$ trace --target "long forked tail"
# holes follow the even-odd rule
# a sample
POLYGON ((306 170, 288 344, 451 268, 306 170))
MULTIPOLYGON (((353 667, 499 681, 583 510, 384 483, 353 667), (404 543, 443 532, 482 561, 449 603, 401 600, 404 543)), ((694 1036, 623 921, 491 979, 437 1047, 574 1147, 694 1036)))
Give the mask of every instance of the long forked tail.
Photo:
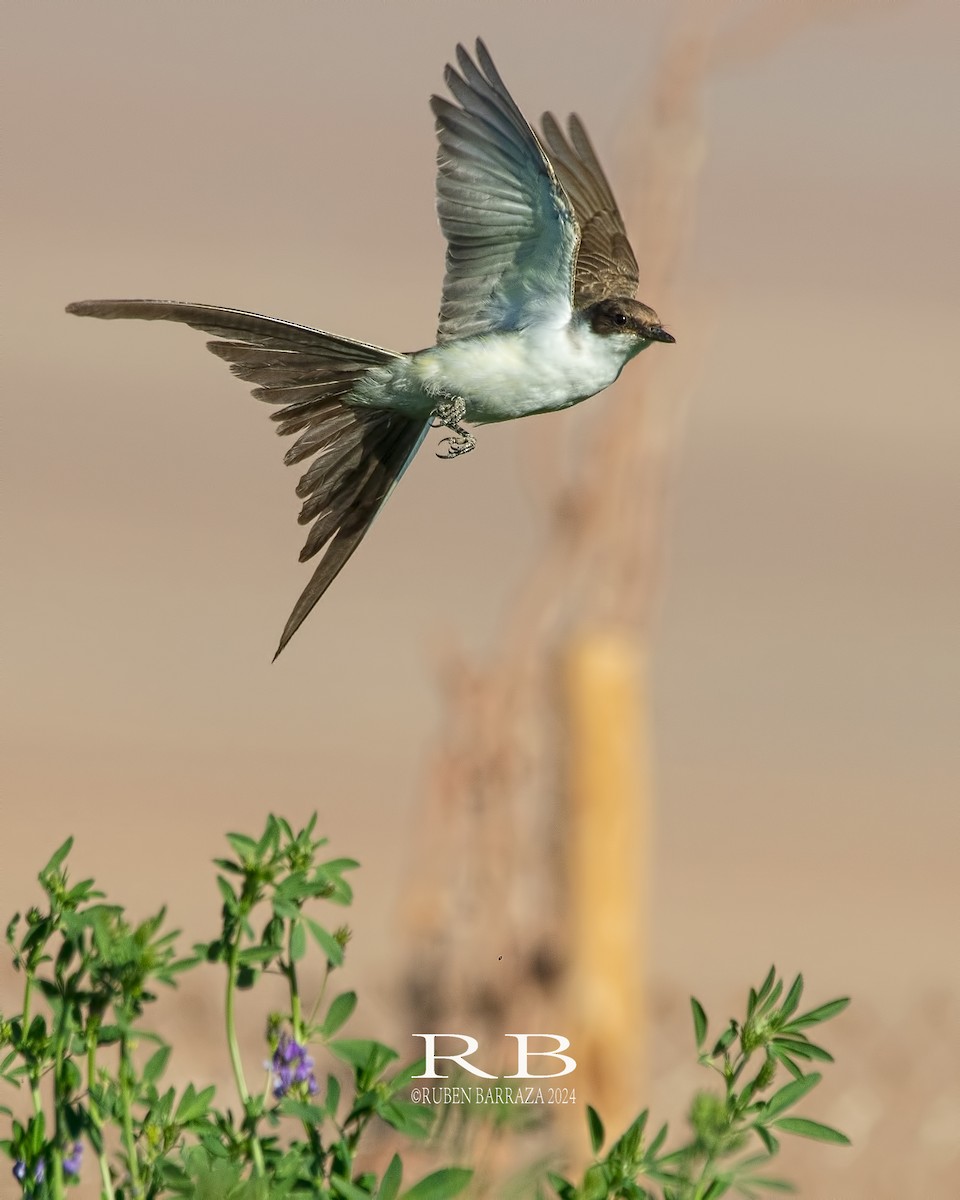
POLYGON ((176 321, 215 336, 206 346, 227 363, 239 378, 257 384, 252 393, 258 399, 281 406, 272 416, 279 435, 299 434, 283 458, 287 465, 314 458, 295 489, 303 502, 298 522, 312 525, 299 559, 303 562, 327 548, 286 623, 274 659, 279 654, 351 556, 421 444, 429 425, 388 410, 355 407, 344 402, 357 382, 370 368, 384 365, 400 356, 384 349, 252 313, 213 306, 146 300, 97 300, 71 303, 66 311, 81 316, 176 321))

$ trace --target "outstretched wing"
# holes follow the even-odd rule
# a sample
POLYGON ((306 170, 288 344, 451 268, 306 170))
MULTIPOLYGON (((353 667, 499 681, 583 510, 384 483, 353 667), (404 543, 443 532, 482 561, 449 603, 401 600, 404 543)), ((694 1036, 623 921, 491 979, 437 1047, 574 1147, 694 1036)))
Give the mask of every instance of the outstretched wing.
POLYGON ((439 319, 438 342, 496 330, 517 328, 546 307, 569 311, 573 298, 573 279, 579 232, 575 214, 539 141, 508 92, 483 42, 477 39, 475 62, 461 45, 456 48, 459 72, 448 64, 444 78, 458 105, 437 96, 431 98, 438 138, 437 208, 441 228, 448 242, 445 277, 439 319))
POLYGON ((246 312, 214 306, 145 300, 100 300, 71 303, 66 311, 83 316, 177 321, 215 336, 206 346, 218 357, 229 363, 235 376, 258 385, 252 393, 256 398, 281 407, 271 414, 280 435, 299 434, 283 458, 288 465, 314 458, 295 489, 304 502, 298 522, 312 525, 299 559, 305 561, 327 548, 285 626, 276 655, 280 653, 355 550, 420 445, 429 426, 391 411, 356 407, 343 402, 357 381, 372 367, 381 366, 399 356, 389 351, 306 327, 246 312))
POLYGON ((542 118, 545 147, 555 172, 575 211, 581 238, 575 266, 574 304, 579 308, 608 297, 635 297, 639 282, 638 266, 629 242, 621 215, 592 145, 579 118, 574 113, 568 120, 569 141, 552 114, 546 112, 542 118))

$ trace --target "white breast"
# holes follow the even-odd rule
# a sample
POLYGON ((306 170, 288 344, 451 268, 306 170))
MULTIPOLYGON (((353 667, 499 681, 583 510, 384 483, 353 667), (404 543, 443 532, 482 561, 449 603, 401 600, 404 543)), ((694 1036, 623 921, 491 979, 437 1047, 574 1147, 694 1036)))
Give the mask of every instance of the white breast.
POLYGON ((632 338, 616 336, 598 337, 586 326, 572 325, 550 328, 541 325, 450 342, 416 355, 411 365, 427 393, 462 397, 467 407, 466 421, 476 423, 493 422, 565 408, 599 392, 614 382, 637 343, 632 338))

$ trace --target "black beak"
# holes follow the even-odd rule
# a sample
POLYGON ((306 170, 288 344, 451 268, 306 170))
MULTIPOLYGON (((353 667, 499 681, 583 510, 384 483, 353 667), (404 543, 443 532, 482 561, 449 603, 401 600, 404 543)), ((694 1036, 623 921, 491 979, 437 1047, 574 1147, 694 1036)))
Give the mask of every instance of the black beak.
POLYGON ((653 340, 665 343, 673 344, 676 340, 672 335, 659 326, 649 326, 643 335, 649 340, 653 340))

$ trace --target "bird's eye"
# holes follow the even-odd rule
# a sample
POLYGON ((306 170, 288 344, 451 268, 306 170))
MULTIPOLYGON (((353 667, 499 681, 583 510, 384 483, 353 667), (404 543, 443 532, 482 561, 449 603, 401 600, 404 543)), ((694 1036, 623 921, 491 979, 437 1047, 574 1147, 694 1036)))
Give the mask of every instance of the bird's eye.
POLYGON ((627 324, 627 316, 622 312, 616 312, 613 316, 613 323, 621 328, 627 324))

